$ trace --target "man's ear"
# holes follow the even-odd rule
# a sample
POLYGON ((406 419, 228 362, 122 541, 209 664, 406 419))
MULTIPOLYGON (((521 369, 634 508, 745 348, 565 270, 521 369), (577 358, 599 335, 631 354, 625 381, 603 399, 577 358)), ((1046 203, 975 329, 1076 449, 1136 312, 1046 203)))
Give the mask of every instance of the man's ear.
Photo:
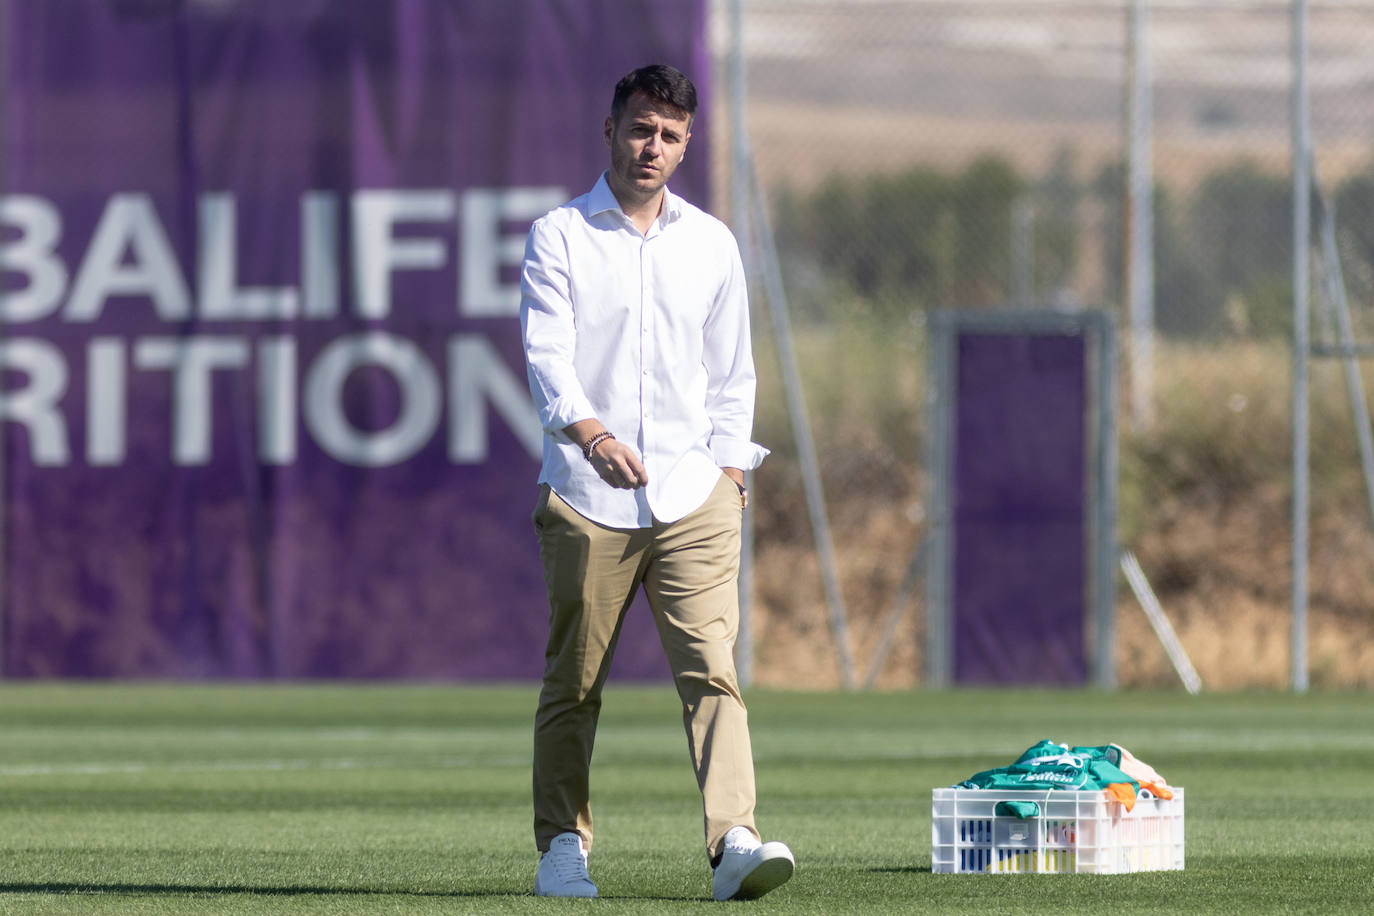
POLYGON ((613 118, 607 117, 604 122, 603 133, 604 139, 607 146, 611 145, 614 126, 613 118))

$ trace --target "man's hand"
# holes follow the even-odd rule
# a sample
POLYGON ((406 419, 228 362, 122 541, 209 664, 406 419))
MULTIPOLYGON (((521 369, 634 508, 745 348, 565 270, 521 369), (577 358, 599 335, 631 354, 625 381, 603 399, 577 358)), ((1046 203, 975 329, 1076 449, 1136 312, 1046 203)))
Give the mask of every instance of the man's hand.
POLYGON ((745 484, 745 473, 742 469, 731 467, 725 467, 720 470, 735 484, 739 491, 742 508, 747 508, 749 504, 749 494, 745 484))
POLYGON ((646 485, 648 481, 647 471, 633 448, 614 439, 607 438, 596 445, 591 455, 591 463, 603 481, 614 487, 624 489, 636 489, 646 485))
MULTIPOLYGON (((604 482, 613 487, 623 489, 637 489, 646 485, 648 481, 647 471, 633 447, 606 436, 597 442, 588 458, 594 469, 604 482)), ((585 451, 585 445, 607 430, 597 419, 586 419, 565 427, 564 432, 585 451)))

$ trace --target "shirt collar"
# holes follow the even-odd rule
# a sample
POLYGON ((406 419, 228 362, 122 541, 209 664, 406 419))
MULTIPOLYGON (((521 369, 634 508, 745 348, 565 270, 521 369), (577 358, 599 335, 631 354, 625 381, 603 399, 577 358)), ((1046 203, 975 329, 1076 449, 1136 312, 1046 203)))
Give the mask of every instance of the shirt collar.
MULTIPOLYGON (((624 213, 609 186, 607 175, 604 171, 589 194, 588 203, 588 217, 594 217, 604 212, 613 211, 624 213)), ((665 186, 663 206, 658 220, 664 227, 683 216, 683 202, 665 186)))

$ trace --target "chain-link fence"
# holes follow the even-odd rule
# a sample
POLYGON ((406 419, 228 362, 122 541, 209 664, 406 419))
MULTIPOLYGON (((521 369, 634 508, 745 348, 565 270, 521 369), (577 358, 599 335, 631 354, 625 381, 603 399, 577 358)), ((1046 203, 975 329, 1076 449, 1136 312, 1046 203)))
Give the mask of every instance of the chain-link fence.
MULTIPOLYGON (((769 205, 833 532, 854 657, 860 669, 876 658, 886 619, 912 605, 876 683, 891 686, 919 683, 923 663, 920 591, 902 587, 926 529, 922 468, 924 319, 932 308, 1105 308, 1127 329, 1127 138, 1132 48, 1145 55, 1152 89, 1154 340, 1150 374, 1141 375, 1123 333, 1124 374, 1151 382, 1149 412, 1133 417, 1123 396, 1119 533, 1123 548, 1134 550, 1207 686, 1282 685, 1288 681, 1291 596, 1293 205, 1291 157, 1292 4, 1278 0, 1149 3, 1142 33, 1131 32, 1138 6, 1128 0, 845 1, 741 0, 748 135, 769 205)), ((1315 1, 1308 10, 1310 106, 1318 194, 1313 211, 1313 337, 1318 353, 1342 352, 1332 280, 1339 275, 1349 302, 1356 354, 1374 335, 1374 5, 1315 1)), ((1318 360, 1312 366, 1311 672, 1314 685, 1374 685, 1374 542, 1348 389, 1339 359, 1318 360)), ((756 553, 756 676, 759 683, 832 684, 839 681, 824 595, 771 336, 761 320, 757 337, 762 381, 759 434, 776 452, 759 472, 756 553)), ((1165 654, 1123 584, 1118 606, 1117 672, 1124 685, 1176 683, 1165 654)), ((723 1, 714 20, 723 76, 732 20, 723 1)))

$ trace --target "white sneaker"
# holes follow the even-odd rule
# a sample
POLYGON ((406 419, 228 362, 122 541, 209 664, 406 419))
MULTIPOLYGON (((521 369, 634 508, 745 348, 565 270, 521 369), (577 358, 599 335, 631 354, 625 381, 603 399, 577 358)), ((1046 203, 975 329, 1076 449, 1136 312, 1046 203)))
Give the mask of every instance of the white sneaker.
POLYGON ((783 884, 792 876, 795 866, 793 855, 787 846, 780 842, 762 843, 747 827, 735 826, 725 836, 723 856, 715 869, 713 881, 713 895, 717 901, 756 899, 783 884))
POLYGON ((549 851, 543 854, 538 865, 534 889, 535 896, 594 898, 598 896, 597 888, 590 878, 587 867, 587 855, 583 847, 580 835, 574 832, 566 832, 555 837, 551 842, 549 851))

